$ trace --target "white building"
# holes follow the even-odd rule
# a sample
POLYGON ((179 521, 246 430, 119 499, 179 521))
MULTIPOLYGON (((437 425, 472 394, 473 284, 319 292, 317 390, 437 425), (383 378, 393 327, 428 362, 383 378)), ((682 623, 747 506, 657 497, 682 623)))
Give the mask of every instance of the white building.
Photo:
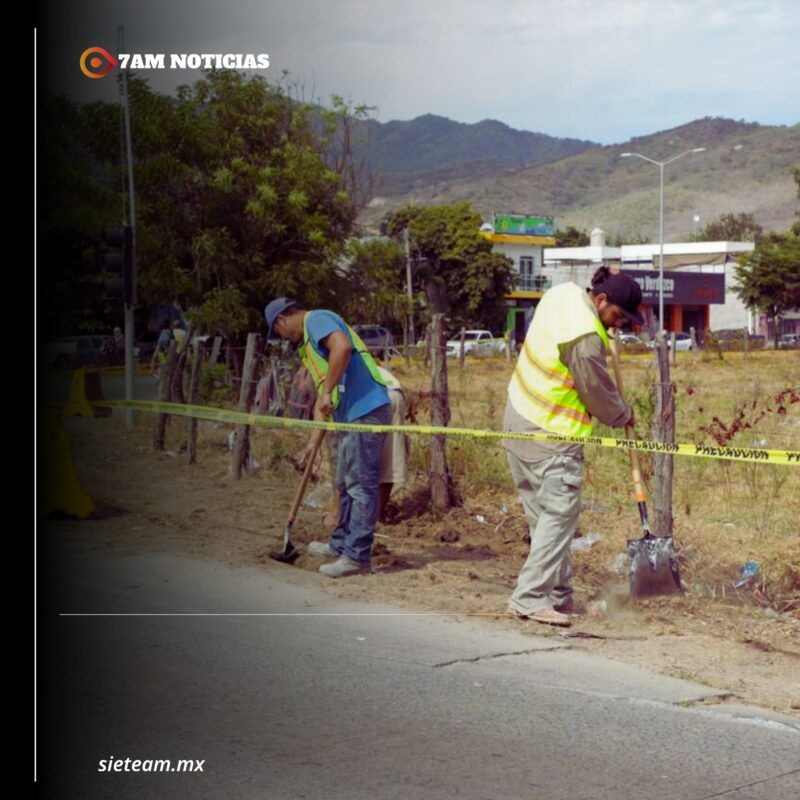
MULTIPOLYGON (((597 228, 591 232, 590 245, 583 247, 556 248, 554 237, 496 233, 490 224, 481 227, 481 235, 493 242, 493 249, 509 257, 514 263, 514 289, 506 296, 509 308, 506 327, 513 330, 521 337, 539 299, 549 287, 569 281, 588 287, 597 268, 603 265, 630 275, 639 282, 643 290, 643 306, 651 308, 657 318, 659 302, 659 244, 607 246, 603 230, 597 228)), ((747 327, 751 333, 757 332, 758 320, 742 303, 734 291, 737 256, 754 249, 753 242, 715 242, 664 243, 664 295, 665 329, 671 331, 687 331, 693 326, 697 331, 742 328, 747 327)))
MULTIPOLYGON (((699 331, 746 327, 755 333, 756 320, 733 291, 735 280, 734 272, 738 255, 755 249, 752 242, 724 242, 664 243, 664 327, 671 331, 688 331, 692 326, 699 331)), ((595 271, 601 264, 633 276, 643 288, 643 306, 651 308, 657 318, 659 301, 659 244, 607 246, 602 229, 594 229, 589 246, 572 248, 544 248, 542 274, 549 286, 571 281, 588 287, 595 271)))

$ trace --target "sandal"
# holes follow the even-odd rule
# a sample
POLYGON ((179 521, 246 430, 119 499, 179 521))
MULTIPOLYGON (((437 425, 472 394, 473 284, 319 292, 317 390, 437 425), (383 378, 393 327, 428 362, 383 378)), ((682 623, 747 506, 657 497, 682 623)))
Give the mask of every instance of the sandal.
POLYGON ((513 606, 509 606, 508 611, 510 615, 518 619, 529 619, 541 623, 565 627, 571 626, 571 620, 568 615, 551 609, 546 609, 539 611, 528 613, 521 612, 513 606))

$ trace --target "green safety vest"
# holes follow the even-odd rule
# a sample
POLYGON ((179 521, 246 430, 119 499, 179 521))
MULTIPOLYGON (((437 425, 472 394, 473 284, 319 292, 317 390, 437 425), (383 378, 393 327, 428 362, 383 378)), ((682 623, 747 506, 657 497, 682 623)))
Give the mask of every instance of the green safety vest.
MULTIPOLYGON (((322 392, 322 387, 330 365, 327 360, 315 350, 309 339, 307 324, 308 314, 314 312, 306 312, 303 321, 303 342, 299 349, 299 354, 302 362, 309 372, 315 384, 318 394, 322 392)), ((387 382, 382 378, 379 369, 367 348, 356 332, 344 322, 357 355, 362 358, 373 380, 381 386, 387 386, 387 382)), ((338 408, 340 398, 338 386, 331 392, 334 408, 338 408)))
POLYGON ((385 368, 378 366, 377 369, 387 389, 394 390, 402 390, 401 384, 395 376, 385 368))
POLYGON ((560 357, 559 346, 590 333, 597 333, 607 348, 609 343, 607 331, 596 313, 585 302, 585 290, 573 283, 563 283, 549 290, 543 297, 536 309, 508 387, 509 399, 519 414, 544 430, 558 434, 583 437, 591 435, 593 422, 575 387, 573 377, 560 357))

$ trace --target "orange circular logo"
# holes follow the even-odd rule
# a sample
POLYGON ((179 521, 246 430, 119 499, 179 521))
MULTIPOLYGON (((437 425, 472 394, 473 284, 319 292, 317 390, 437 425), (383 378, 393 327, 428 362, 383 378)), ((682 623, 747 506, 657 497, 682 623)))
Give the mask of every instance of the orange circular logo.
POLYGON ((79 61, 81 70, 87 77, 94 79, 102 78, 119 62, 109 53, 104 48, 95 46, 88 48, 82 53, 79 61))

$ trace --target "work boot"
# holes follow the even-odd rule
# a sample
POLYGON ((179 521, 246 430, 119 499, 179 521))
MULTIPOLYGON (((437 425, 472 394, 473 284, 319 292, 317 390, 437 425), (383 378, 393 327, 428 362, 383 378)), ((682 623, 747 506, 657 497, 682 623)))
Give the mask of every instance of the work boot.
POLYGON ((318 572, 330 578, 338 578, 358 574, 370 573, 371 569, 370 565, 361 563, 342 555, 335 562, 321 565, 318 572))
POLYGON ((325 558, 337 558, 339 554, 331 548, 328 542, 312 541, 307 548, 307 553, 311 556, 325 558))

